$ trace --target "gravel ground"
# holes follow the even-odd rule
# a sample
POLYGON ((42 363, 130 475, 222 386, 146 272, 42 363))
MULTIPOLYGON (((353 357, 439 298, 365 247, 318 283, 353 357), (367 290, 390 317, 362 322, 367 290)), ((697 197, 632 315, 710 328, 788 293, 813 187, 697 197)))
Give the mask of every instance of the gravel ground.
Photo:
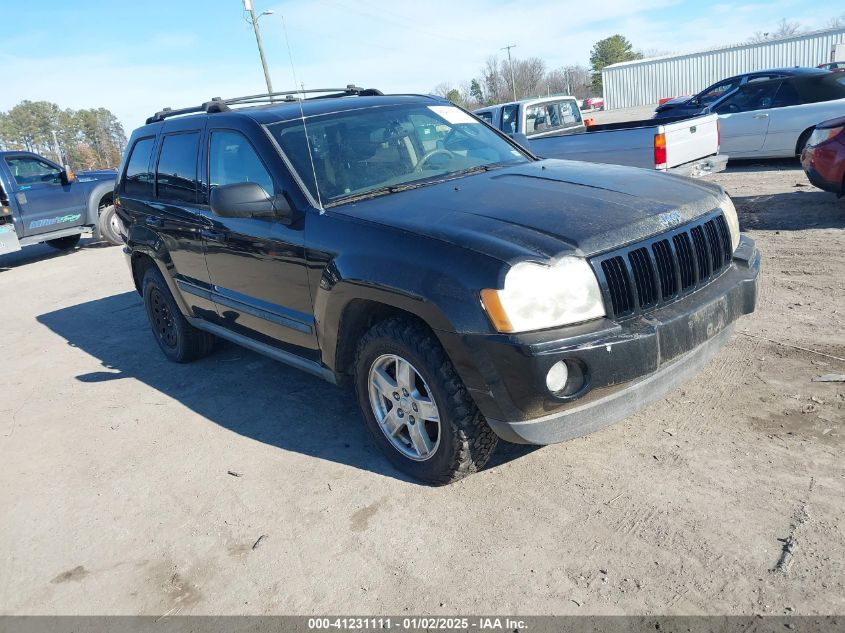
POLYGON ((382 613, 654 614, 845 613, 845 384, 812 382, 819 375, 845 372, 845 318, 845 201, 811 188, 795 162, 735 165, 715 177, 735 198, 743 227, 756 239, 764 258, 758 311, 740 322, 731 343, 697 378, 645 411, 590 436, 539 450, 501 444, 490 468, 447 488, 429 488, 404 479, 375 450, 348 393, 237 347, 227 346, 208 359, 184 367, 167 363, 157 349, 119 249, 88 244, 65 255, 40 246, 0 259, 0 348, 5 386, 0 404, 0 561, 0 614, 75 614, 382 613))

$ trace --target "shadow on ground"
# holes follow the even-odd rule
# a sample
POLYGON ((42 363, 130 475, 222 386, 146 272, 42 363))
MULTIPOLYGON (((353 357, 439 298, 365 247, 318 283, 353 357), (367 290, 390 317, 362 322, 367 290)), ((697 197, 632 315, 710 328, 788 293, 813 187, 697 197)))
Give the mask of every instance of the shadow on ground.
MULTIPOLYGON (((415 483, 392 467, 373 444, 358 409, 352 392, 234 345, 224 344, 208 358, 186 365, 173 364, 164 359, 150 331, 140 298, 132 291, 62 309, 39 316, 37 320, 74 346, 100 360, 104 370, 76 376, 77 380, 88 383, 135 379, 176 400, 210 421, 234 432, 277 447, 415 483)), ((491 461, 492 466, 508 462, 536 449, 502 442, 491 461)))
POLYGON ((90 239, 82 239, 78 245, 70 249, 60 250, 53 248, 46 244, 41 244, 25 247, 18 252, 0 255, 0 272, 4 272, 22 266, 36 262, 48 260, 71 255, 81 250, 108 248, 113 247, 109 243, 102 241, 97 241, 90 239))
POLYGON ((793 191, 783 193, 753 196, 732 195, 738 213, 742 230, 756 230, 795 231, 826 228, 841 229, 845 228, 845 199, 837 199, 836 195, 807 186, 795 187, 793 191))

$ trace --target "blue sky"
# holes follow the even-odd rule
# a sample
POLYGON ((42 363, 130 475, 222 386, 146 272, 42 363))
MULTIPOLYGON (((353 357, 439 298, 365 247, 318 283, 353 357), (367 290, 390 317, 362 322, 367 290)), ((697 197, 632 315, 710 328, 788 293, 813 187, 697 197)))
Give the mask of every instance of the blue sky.
MULTIPOLYGON (((574 63, 587 64, 591 45, 600 38, 620 32, 643 51, 683 52, 744 41, 756 31, 774 30, 781 17, 797 21, 806 29, 824 28, 832 17, 845 13, 841 0, 787 0, 736 2, 685 2, 674 0, 604 0, 597 2, 474 0, 428 0, 424 3, 402 3, 391 0, 254 0, 257 11, 276 11, 260 20, 274 87, 279 90, 295 87, 282 24, 287 26, 297 79, 307 87, 335 87, 352 82, 392 92, 429 92, 438 82, 458 83, 478 75, 488 55, 505 56, 500 47, 514 43, 516 57, 538 56, 551 68, 574 63)), ((5 110, 24 99, 53 101, 64 107, 108 107, 121 119, 128 133, 156 109, 197 104, 213 96, 229 97, 263 91, 264 83, 252 29, 243 19, 242 0, 175 0, 58 2, 3 2, 0 17, 5 28, 0 63, 5 88, 0 95, 0 109, 5 110)))

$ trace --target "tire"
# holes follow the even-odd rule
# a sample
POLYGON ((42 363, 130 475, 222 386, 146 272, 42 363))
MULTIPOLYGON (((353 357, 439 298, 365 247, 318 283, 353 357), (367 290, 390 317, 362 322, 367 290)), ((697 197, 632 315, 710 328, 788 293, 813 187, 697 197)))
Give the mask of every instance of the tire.
POLYGON ((58 250, 68 250, 75 247, 79 242, 81 238, 81 234, 78 234, 50 240, 44 242, 49 246, 58 250))
POLYGON ((121 245, 124 243, 116 223, 117 219, 114 205, 108 205, 101 208, 99 215, 98 224, 101 237, 107 242, 112 245, 121 245))
POLYGON ((494 452, 498 438, 481 415, 439 342, 421 325, 409 319, 392 318, 374 325, 362 338, 357 349, 355 365, 355 390, 364 419, 376 443, 395 467, 414 478, 435 485, 448 484, 481 469, 494 452), (410 368, 403 379, 396 380, 401 362, 407 363, 410 368), (418 450, 421 432, 430 440, 423 451, 418 450), (421 416, 435 412, 437 420, 421 416), (388 434, 387 426, 395 429, 391 439, 388 434))
POLYGON ((151 266, 143 277, 142 284, 144 305, 153 334, 164 355, 172 362, 186 363, 209 355, 214 349, 216 337, 190 325, 179 309, 159 270, 151 266))

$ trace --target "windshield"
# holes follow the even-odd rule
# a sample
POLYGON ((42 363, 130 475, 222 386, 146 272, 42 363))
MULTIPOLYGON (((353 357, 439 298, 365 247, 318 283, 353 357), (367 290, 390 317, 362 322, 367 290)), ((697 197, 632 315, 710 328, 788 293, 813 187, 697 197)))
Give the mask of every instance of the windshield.
POLYGON ((525 155, 475 118, 453 106, 412 104, 361 109, 308 117, 305 122, 308 138, 306 143, 302 120, 285 121, 267 126, 293 165, 301 180, 315 199, 329 205, 371 193, 382 192, 434 182, 469 171, 529 161, 525 155))

